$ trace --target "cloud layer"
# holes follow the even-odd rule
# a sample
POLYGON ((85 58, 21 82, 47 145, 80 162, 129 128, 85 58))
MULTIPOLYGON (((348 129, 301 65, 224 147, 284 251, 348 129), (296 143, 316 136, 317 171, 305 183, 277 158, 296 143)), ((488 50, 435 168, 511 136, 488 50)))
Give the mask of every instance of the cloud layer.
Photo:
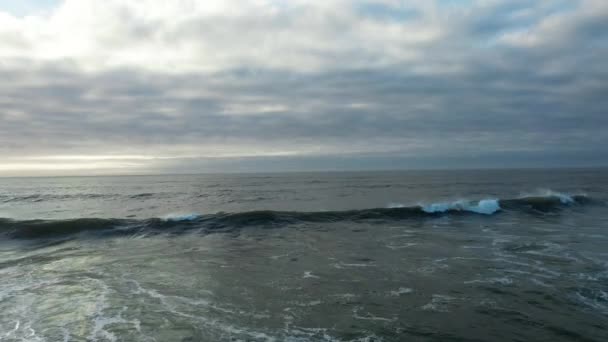
POLYGON ((0 114, 0 174, 87 172, 144 172, 269 170, 306 168, 319 169, 392 167, 511 166, 567 165, 600 164, 606 160, 608 139, 608 2, 601 0, 561 1, 486 0, 396 1, 326 1, 322 2, 270 0, 226 1, 126 1, 67 0, 47 13, 20 17, 0 11, 0 114))

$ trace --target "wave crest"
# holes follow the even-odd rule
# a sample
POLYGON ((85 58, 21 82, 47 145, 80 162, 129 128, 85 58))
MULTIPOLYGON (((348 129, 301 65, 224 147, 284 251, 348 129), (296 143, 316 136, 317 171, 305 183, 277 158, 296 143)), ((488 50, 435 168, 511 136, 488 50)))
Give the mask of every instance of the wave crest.
POLYGON ((583 194, 579 195, 572 195, 547 189, 542 189, 532 193, 526 193, 519 197, 522 199, 529 198, 538 198, 536 197, 545 198, 551 198, 558 199, 563 204, 571 204, 576 202, 575 197, 587 197, 583 194))
POLYGON ((500 208, 499 200, 495 199, 485 199, 477 202, 471 202, 463 200, 449 203, 435 203, 428 205, 422 205, 421 208, 424 212, 429 213, 445 213, 451 211, 463 211, 487 215, 491 215, 502 209, 500 208))
POLYGON ((201 217, 201 215, 196 213, 192 213, 180 214, 172 213, 174 214, 168 214, 160 218, 163 220, 169 222, 170 222, 193 221, 201 217))

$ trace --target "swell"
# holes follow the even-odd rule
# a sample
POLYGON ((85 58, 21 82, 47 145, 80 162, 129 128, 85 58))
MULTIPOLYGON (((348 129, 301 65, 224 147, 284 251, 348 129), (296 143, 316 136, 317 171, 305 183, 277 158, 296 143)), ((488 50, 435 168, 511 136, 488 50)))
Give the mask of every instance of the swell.
POLYGON ((251 226, 266 227, 273 227, 306 222, 317 223, 371 221, 380 222, 452 215, 481 215, 490 216, 498 213, 511 211, 532 214, 540 214, 557 211, 574 206, 581 206, 593 203, 601 203, 583 195, 573 196, 559 194, 544 196, 533 196, 511 199, 488 199, 477 201, 461 201, 412 206, 407 207, 396 205, 392 207, 342 211, 300 212, 277 211, 267 210, 231 213, 219 213, 207 215, 190 214, 186 215, 174 215, 140 220, 136 219, 81 218, 64 220, 16 220, 0 218, 0 233, 6 237, 18 239, 29 239, 62 237, 81 234, 112 235, 144 235, 164 233, 178 233, 193 230, 204 232, 225 231, 251 226))

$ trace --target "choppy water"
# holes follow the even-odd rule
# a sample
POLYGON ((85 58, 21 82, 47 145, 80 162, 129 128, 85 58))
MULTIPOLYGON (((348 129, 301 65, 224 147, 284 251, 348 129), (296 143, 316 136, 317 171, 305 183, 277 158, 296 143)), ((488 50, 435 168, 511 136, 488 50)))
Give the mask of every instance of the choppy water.
POLYGON ((604 170, 513 170, 505 171, 443 171, 119 177, 0 178, 0 277, 0 341, 516 341, 608 341, 608 172, 604 170))

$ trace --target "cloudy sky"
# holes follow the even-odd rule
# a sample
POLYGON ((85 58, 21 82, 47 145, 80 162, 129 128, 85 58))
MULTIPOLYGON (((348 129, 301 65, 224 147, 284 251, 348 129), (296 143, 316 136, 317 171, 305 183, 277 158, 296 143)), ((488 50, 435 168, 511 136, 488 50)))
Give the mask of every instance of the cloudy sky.
POLYGON ((2 0, 0 8, 0 175, 103 174, 412 168, 582 166, 608 164, 608 0, 386 0, 374 1, 234 0, 138 0, 2 0))

